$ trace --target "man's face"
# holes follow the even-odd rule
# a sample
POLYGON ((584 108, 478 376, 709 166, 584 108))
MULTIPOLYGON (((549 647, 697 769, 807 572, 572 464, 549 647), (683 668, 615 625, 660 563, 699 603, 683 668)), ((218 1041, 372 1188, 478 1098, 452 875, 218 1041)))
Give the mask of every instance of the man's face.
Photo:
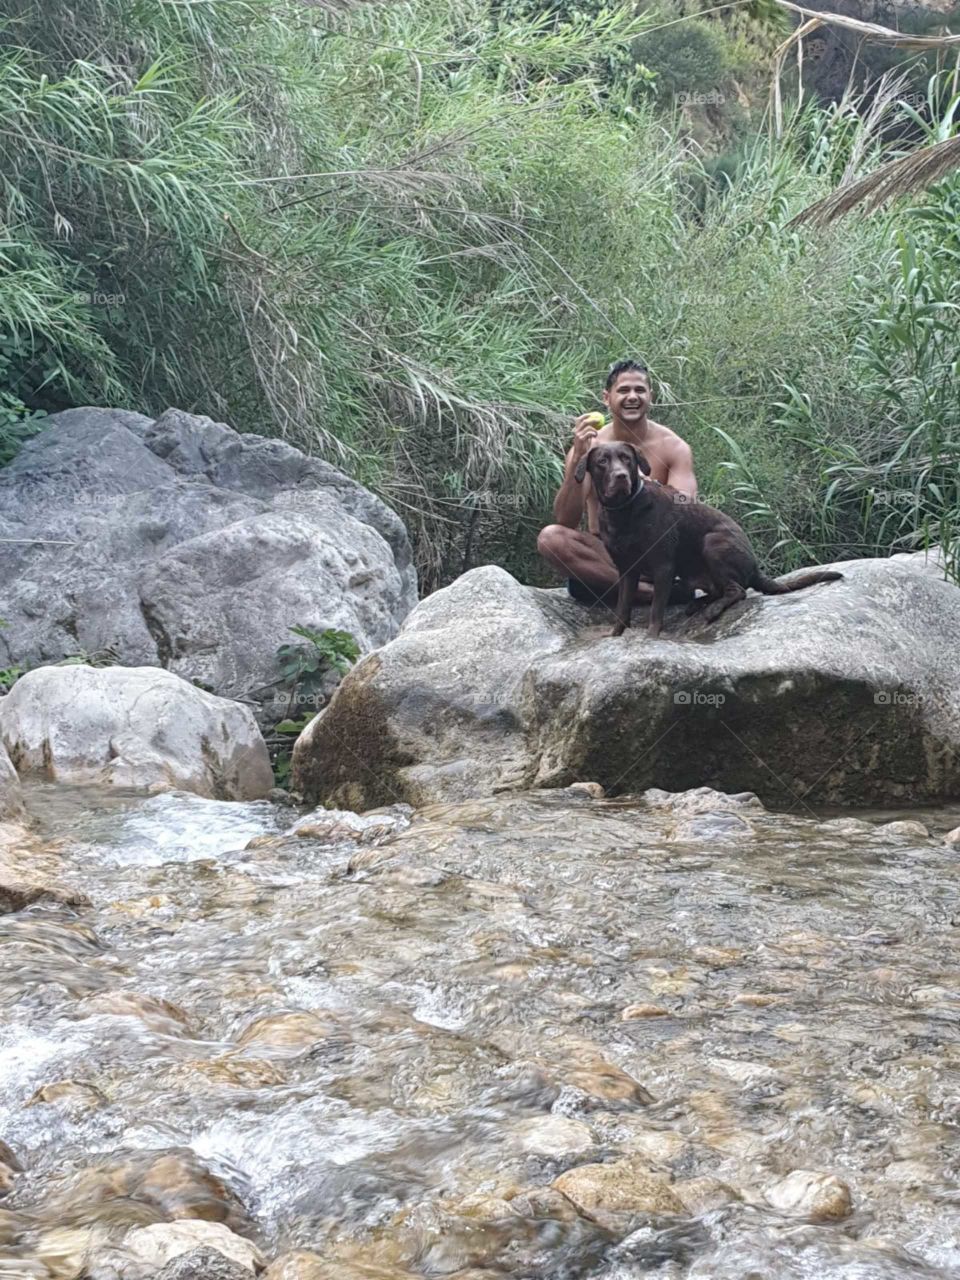
POLYGON ((627 425, 639 424, 643 421, 652 402, 652 392, 647 376, 637 371, 627 371, 620 374, 611 388, 604 391, 604 401, 614 415, 627 425))

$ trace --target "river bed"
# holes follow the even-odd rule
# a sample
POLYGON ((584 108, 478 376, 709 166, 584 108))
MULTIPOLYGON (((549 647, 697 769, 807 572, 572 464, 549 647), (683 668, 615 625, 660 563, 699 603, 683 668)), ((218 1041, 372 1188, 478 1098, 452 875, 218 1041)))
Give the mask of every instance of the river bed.
POLYGON ((314 814, 304 834, 289 834, 298 812, 278 805, 218 803, 179 793, 149 797, 38 785, 27 791, 33 819, 87 905, 38 904, 0 917, 0 1134, 21 1166, 0 1206, 0 1275, 72 1280, 99 1275, 97 1258, 137 1226, 184 1216, 220 1221, 256 1242, 267 1261, 294 1249, 314 1252, 337 1280, 397 1280, 413 1276, 577 1280, 887 1280, 960 1275, 960 887, 960 852, 942 843, 960 810, 894 815, 771 814, 751 800, 705 793, 604 801, 581 791, 538 793, 370 816, 365 825, 314 814), (783 1182, 799 1170, 823 1179, 830 1208, 791 1204, 783 1182), (623 1196, 610 1181, 620 1169, 633 1189, 623 1196))

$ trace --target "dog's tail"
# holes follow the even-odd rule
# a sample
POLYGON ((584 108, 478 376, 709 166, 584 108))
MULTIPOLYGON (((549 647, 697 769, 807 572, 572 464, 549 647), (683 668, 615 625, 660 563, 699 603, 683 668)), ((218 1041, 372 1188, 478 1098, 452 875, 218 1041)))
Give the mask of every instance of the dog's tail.
POLYGON ((839 580, 843 578, 843 574, 837 571, 827 570, 818 570, 810 571, 795 577, 786 583, 766 577, 758 570, 750 585, 756 590, 769 595, 785 594, 821 583, 839 580))

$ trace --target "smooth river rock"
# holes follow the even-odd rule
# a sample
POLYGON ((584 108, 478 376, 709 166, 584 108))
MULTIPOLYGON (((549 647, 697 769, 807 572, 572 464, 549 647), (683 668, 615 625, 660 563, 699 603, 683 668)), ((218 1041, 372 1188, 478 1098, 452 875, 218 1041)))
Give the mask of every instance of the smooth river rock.
POLYGON ((88 904, 88 900, 84 894, 71 886, 70 877, 64 873, 61 861, 54 850, 44 846, 33 832, 21 823, 0 822, 0 916, 6 913, 20 911, 36 902, 58 902, 76 906, 88 904))
POLYGON ((832 1174, 807 1170, 796 1170, 765 1190, 764 1197, 771 1206, 783 1213, 807 1219, 814 1222, 830 1222, 843 1220, 852 1212, 852 1201, 849 1188, 844 1182, 832 1174))
POLYGON ((327 1265, 321 1255, 305 1250, 297 1250, 282 1255, 270 1263, 262 1280, 327 1280, 328 1274, 327 1265))
POLYGON ((249 1219, 244 1208, 230 1188, 204 1164, 192 1149, 182 1147, 141 1151, 120 1151, 100 1156, 95 1163, 71 1173, 45 1205, 46 1214, 58 1221, 73 1221, 90 1214, 91 1206, 113 1202, 110 1227, 141 1227, 146 1215, 156 1220, 199 1220, 206 1223, 220 1223, 231 1232, 249 1229, 249 1219))
POLYGON ((587 1164, 575 1167, 560 1175, 552 1185, 571 1201, 579 1211, 595 1218, 599 1215, 683 1213, 684 1205, 663 1175, 655 1172, 643 1158, 630 1157, 605 1164, 587 1164))
POLYGON ((221 800, 253 800, 266 796, 274 782, 266 746, 250 708, 203 691, 170 672, 151 667, 126 668, 68 665, 42 667, 26 673, 0 701, 0 739, 20 777, 37 776, 50 781, 159 790, 178 789, 221 800))
MULTIPOLYGON (((131 1252, 150 1266, 159 1269, 176 1259, 184 1258, 184 1265, 192 1258, 191 1267, 196 1268, 196 1251, 201 1250, 214 1254, 210 1264, 227 1262, 250 1275, 264 1267, 265 1260, 255 1245, 230 1230, 221 1223, 200 1221, 176 1221, 169 1223, 157 1223, 129 1232, 124 1243, 131 1252)), ((194 1271, 182 1270, 182 1280, 191 1280, 194 1271)), ((208 1280, 206 1272, 196 1271, 198 1280, 208 1280)), ((219 1273, 211 1272, 209 1280, 219 1273)))
MULTIPOLYGON (((270 1264, 260 1280, 418 1280, 418 1276, 404 1268, 389 1266, 382 1266, 322 1257, 316 1253, 301 1250, 285 1254, 270 1264)), ((484 1280, 494 1280, 490 1273, 485 1273, 484 1280)))
MULTIPOLYGON (((931 563, 914 556, 839 563, 845 579, 779 597, 750 596, 712 625, 672 608, 660 639, 648 639, 641 609, 630 632, 612 639, 608 613, 584 608, 560 591, 524 587, 499 567, 479 567, 419 604, 396 639, 362 661, 345 678, 328 707, 300 734, 293 756, 293 782, 308 800, 357 810, 402 801, 418 804, 478 797, 505 789, 566 786, 587 779, 615 794, 660 787, 678 791, 705 784, 729 793, 754 792, 765 804, 904 803, 960 797, 960 689, 955 678, 956 653, 960 650, 960 589, 931 572, 931 563)), ((749 796, 737 811, 749 817, 749 796)))
POLYGON ((513 1139, 520 1149, 528 1153, 549 1158, 559 1158, 584 1154, 595 1145, 589 1128, 584 1123, 559 1115, 549 1115, 529 1117, 519 1122, 514 1130, 513 1139))

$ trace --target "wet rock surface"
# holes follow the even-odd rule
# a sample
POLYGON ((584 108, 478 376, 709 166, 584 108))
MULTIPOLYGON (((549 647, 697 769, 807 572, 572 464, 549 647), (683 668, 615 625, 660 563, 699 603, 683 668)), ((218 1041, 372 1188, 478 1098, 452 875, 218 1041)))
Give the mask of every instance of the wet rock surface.
POLYGON ((581 1165, 560 1176, 552 1186, 564 1195, 579 1212, 601 1223, 605 1220, 615 1227, 618 1215, 639 1215, 683 1212, 683 1204, 672 1190, 666 1177, 659 1175, 642 1159, 630 1158, 603 1164, 581 1165))
POLYGON ((960 1208, 956 1203, 956 1099, 960 1082, 960 886, 946 832, 958 826, 958 810, 832 817, 769 813, 755 799, 708 792, 604 800, 588 793, 542 792, 381 814, 378 830, 346 813, 299 815, 282 806, 27 784, 36 858, 52 858, 77 899, 36 898, 0 918, 0 1274, 54 1280, 242 1280, 266 1264, 268 1280, 415 1280, 419 1277, 704 1280, 918 1280, 946 1280, 960 1269, 960 1208), (750 832, 735 841, 676 831, 710 814, 742 817, 750 832))
MULTIPOLYGON (((0 742, 0 823, 5 823, 22 820, 24 813, 22 794, 18 776, 1 740, 0 742)), ((4 699, 0 697, 0 705, 4 699)))
POLYGON ((200 1220, 188 1220, 158 1223, 131 1231, 125 1238, 125 1245, 147 1268, 162 1269, 174 1261, 182 1260, 182 1267, 196 1269, 198 1264, 197 1253, 215 1255, 207 1261, 214 1264, 232 1263, 242 1271, 251 1274, 265 1266, 264 1259, 255 1245, 232 1232, 220 1223, 200 1220))
POLYGON ((157 1275, 157 1280, 248 1280, 253 1273, 252 1268, 232 1260, 217 1249, 207 1247, 193 1250, 188 1253, 179 1255, 169 1262, 157 1275))
POLYGON ((71 877, 71 868, 65 865, 55 846, 43 845, 32 831, 20 823, 0 823, 0 927, 5 914, 20 911, 34 903, 42 902, 80 905, 86 903, 86 897, 71 877))
POLYGON ((767 1202, 780 1211, 816 1222, 826 1222, 839 1221, 849 1216, 853 1209, 849 1186, 833 1175, 815 1171, 797 1170, 767 1189, 765 1195, 767 1202))

